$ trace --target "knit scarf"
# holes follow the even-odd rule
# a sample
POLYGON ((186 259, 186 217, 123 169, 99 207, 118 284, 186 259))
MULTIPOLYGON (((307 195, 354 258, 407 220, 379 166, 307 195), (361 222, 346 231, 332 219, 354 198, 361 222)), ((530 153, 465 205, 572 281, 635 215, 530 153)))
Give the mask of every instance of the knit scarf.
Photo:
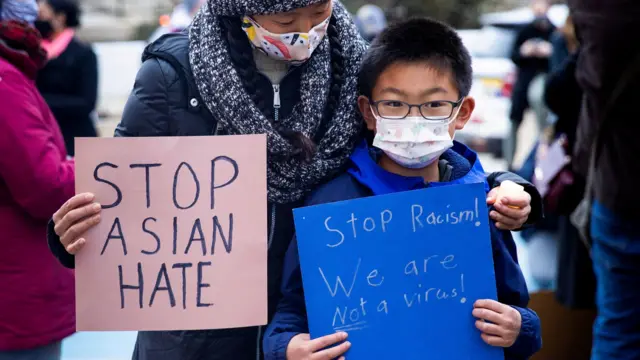
POLYGON ((341 48, 343 67, 341 87, 333 90, 340 93, 335 95, 338 101, 329 119, 323 118, 332 87, 331 72, 332 50, 327 36, 303 68, 299 88, 301 101, 296 104, 290 116, 279 120, 277 127, 263 115, 243 86, 241 79, 233 65, 222 29, 220 16, 225 15, 243 17, 249 10, 251 3, 270 3, 259 0, 209 0, 196 16, 190 29, 190 63, 202 99, 225 133, 230 135, 267 134, 267 180, 269 201, 276 203, 287 203, 299 200, 318 185, 328 180, 344 167, 360 135, 362 121, 357 112, 357 77, 361 58, 365 50, 365 46, 348 12, 338 0, 333 0, 333 18, 341 48), (317 151, 310 160, 293 156, 297 151, 296 147, 279 132, 280 127, 289 130, 299 132, 316 141, 317 151), (325 129, 319 135, 320 128, 325 129))

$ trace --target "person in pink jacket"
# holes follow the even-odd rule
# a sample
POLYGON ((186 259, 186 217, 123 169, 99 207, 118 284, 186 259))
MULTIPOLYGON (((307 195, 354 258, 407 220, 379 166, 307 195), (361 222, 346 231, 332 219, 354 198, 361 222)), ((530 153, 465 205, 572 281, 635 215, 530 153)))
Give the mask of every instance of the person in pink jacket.
POLYGON ((67 159, 63 138, 53 115, 36 88, 34 79, 47 58, 40 46, 40 36, 27 21, 34 21, 37 15, 36 0, 0 0, 0 360, 54 360, 60 358, 61 340, 75 332, 74 280, 72 271, 63 268, 49 251, 46 238, 48 220, 59 207, 74 194, 74 162, 67 159))

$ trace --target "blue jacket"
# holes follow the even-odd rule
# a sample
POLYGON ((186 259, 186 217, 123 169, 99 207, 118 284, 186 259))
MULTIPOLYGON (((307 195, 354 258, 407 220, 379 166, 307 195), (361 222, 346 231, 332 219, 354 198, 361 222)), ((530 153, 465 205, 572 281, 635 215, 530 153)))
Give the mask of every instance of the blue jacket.
MULTIPOLYGON (((454 148, 446 152, 440 159, 439 165, 442 182, 425 185, 422 178, 409 178, 390 173, 378 166, 375 160, 376 155, 363 144, 353 153, 351 167, 347 172, 315 191, 307 201, 307 205, 313 205, 419 189, 427 187, 485 182, 488 192, 489 188, 485 173, 475 153, 460 143, 455 143, 454 148)), ((525 280, 518 263, 516 247, 510 232, 498 230, 491 221, 491 236, 499 302, 513 306, 522 316, 522 325, 521 332, 516 342, 511 348, 505 349, 505 360, 527 359, 541 348, 540 320, 535 312, 527 308, 529 297, 525 280)), ((288 343, 296 334, 309 333, 297 245, 297 241, 293 239, 285 259, 282 288, 282 297, 275 315, 265 334, 263 345, 266 360, 285 360, 288 343)))

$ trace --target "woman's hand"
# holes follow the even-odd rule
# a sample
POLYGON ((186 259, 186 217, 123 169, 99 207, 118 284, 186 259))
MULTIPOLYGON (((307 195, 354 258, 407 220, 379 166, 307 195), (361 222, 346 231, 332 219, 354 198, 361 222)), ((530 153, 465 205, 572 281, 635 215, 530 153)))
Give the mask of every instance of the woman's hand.
POLYGON ((53 216, 53 221, 55 225, 55 233, 60 237, 60 241, 68 253, 75 255, 82 249, 86 242, 82 235, 88 230, 97 225, 100 221, 100 216, 101 208, 100 204, 94 202, 95 196, 92 194, 87 193, 74 196, 63 205, 53 216))
POLYGON ((500 190, 500 186, 490 191, 487 198, 487 204, 494 207, 496 211, 491 211, 490 216, 492 220, 496 222, 496 227, 501 230, 516 230, 521 228, 527 222, 532 210, 531 205, 531 195, 524 190, 501 197, 498 201, 498 197, 500 190))
POLYGON ((492 346, 507 348, 514 345, 520 333, 522 322, 522 317, 520 313, 512 307, 493 300, 479 300, 474 304, 474 308, 472 315, 477 318, 476 327, 482 332, 481 337, 488 344, 492 346))
POLYGON ((342 331, 334 334, 328 335, 317 339, 311 340, 309 334, 300 334, 292 338, 288 345, 286 352, 286 360, 333 360, 338 358, 344 360, 343 354, 349 350, 351 344, 345 341, 348 335, 342 331), (333 346, 339 343, 341 345, 333 346), (334 346, 330 348, 327 347, 334 346))

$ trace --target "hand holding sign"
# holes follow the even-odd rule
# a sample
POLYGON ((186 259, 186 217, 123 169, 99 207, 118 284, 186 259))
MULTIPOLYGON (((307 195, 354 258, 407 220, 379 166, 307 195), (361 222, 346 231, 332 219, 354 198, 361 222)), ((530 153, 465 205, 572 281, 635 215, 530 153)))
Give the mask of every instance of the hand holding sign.
POLYGON ((74 196, 63 205, 53 216, 53 221, 55 225, 54 230, 59 237, 61 243, 69 254, 75 255, 83 248, 86 243, 86 239, 81 236, 100 222, 100 216, 101 208, 100 204, 93 202, 95 199, 95 195, 90 193, 85 193, 74 196))
POLYGON ((332 360, 340 357, 339 360, 345 359, 342 355, 348 351, 351 345, 350 343, 346 341, 348 334, 343 332, 340 332, 311 340, 309 334, 300 334, 292 338, 287 347, 286 356, 286 360, 332 360))
POLYGON ((520 313, 512 307, 493 300, 478 300, 474 305, 473 316, 480 319, 476 321, 476 326, 482 333, 482 339, 489 345, 506 348, 513 346, 516 341, 521 329, 522 323, 522 317, 520 313))

